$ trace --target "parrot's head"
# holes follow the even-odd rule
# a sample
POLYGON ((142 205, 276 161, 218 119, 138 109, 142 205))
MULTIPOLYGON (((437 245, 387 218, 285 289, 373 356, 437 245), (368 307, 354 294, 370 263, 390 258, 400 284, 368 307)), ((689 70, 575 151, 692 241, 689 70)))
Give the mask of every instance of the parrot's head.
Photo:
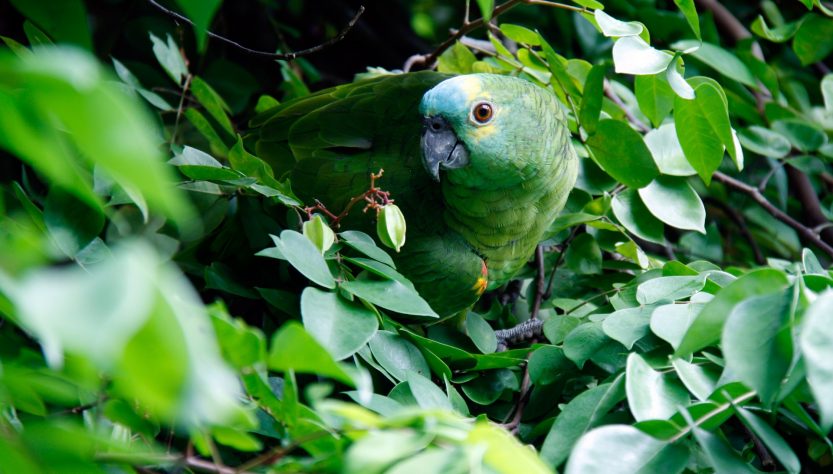
POLYGON ((564 140, 568 140, 562 112, 554 95, 540 87, 520 78, 490 74, 471 74, 446 79, 424 94, 420 104, 423 126, 421 141, 423 164, 434 180, 440 181, 440 169, 446 170, 447 180, 454 184, 460 184, 475 188, 496 188, 521 184, 556 159, 564 140))

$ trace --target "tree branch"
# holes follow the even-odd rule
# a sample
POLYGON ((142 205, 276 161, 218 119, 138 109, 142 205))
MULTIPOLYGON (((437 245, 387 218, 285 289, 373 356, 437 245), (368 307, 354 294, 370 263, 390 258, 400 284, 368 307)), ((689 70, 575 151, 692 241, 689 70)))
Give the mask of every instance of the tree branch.
POLYGON ((707 198, 708 203, 720 208, 729 218, 732 222, 736 224, 743 237, 748 241, 753 252, 755 262, 759 265, 764 265, 766 260, 757 242, 753 237, 750 231, 743 215, 731 206, 715 198, 707 198))
MULTIPOLYGON (((468 21, 468 12, 466 12, 466 19, 458 30, 454 31, 450 36, 433 51, 426 55, 415 55, 410 57, 402 68, 406 72, 410 71, 414 66, 419 65, 431 69, 441 54, 451 47, 458 40, 470 32, 489 23, 482 17, 472 21, 468 21)), ((490 21, 505 13, 520 4, 535 5, 545 6, 579 12, 588 11, 584 8, 578 7, 546 0, 509 0, 494 8, 490 21)))
MULTIPOLYGON (((207 35, 220 41, 228 44, 246 53, 273 59, 291 60, 318 52, 340 41, 350 32, 365 10, 365 6, 360 6, 357 12, 348 23, 347 26, 334 37, 318 45, 303 50, 285 53, 274 53, 256 50, 246 47, 232 40, 207 30, 207 35)), ((184 16, 163 6, 154 0, 148 0, 149 3, 166 14, 190 25, 194 26, 193 22, 184 16)))
POLYGON ((805 240, 815 245, 833 258, 833 247, 823 240, 812 230, 776 207, 756 188, 743 182, 718 171, 714 173, 713 179, 724 184, 734 190, 746 194, 773 216, 796 230, 805 240))
POLYGON ((818 196, 815 192, 808 176, 797 168, 787 164, 785 168, 789 180, 791 184, 791 189, 795 190, 795 196, 801 202, 803 212, 807 225, 812 228, 821 228, 820 237, 828 244, 833 243, 833 228, 828 227, 830 222, 822 211, 818 196))

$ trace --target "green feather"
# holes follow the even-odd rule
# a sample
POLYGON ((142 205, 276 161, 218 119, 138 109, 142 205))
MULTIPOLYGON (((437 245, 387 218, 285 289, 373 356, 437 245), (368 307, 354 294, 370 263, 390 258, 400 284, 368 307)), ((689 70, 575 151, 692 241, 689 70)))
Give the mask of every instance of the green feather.
MULTIPOLYGON (((251 124, 258 129, 257 153, 274 167, 277 175, 290 174, 293 191, 307 204, 317 199, 338 214, 351 198, 368 190, 370 173, 386 170, 378 186, 390 192, 408 221, 407 244, 394 256, 398 269, 413 282, 420 293, 441 316, 451 314, 473 304, 485 288, 484 263, 488 269, 488 286, 492 288, 505 283, 528 260, 541 236, 562 207, 575 180, 577 162, 559 104, 551 93, 521 79, 490 75, 461 76, 451 79, 434 71, 380 77, 332 88, 285 103, 254 118, 251 124), (440 184, 433 181, 423 167, 420 141, 423 114, 440 114, 451 123, 456 136, 469 152, 471 162, 466 167, 443 172, 440 184), (497 109, 493 122, 485 126, 471 122, 470 112, 474 104, 485 99, 497 109)), ((373 231, 372 217, 354 211, 344 222, 344 227, 373 231)))

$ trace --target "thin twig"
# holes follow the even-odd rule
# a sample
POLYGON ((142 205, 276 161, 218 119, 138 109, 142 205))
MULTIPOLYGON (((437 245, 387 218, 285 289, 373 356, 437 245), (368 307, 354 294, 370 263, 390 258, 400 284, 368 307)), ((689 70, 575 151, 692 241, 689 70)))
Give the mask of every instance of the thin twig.
POLYGON ((757 395, 756 391, 752 390, 741 395, 735 399, 731 399, 727 402, 713 409, 694 421, 694 423, 688 425, 675 435, 666 441, 670 444, 677 441, 687 435, 693 428, 701 426, 709 420, 737 404, 739 404, 757 395))
MULTIPOLYGON (((350 32, 365 10, 365 6, 360 6, 357 12, 348 23, 347 26, 334 37, 318 45, 303 50, 285 53, 274 53, 251 49, 220 35, 207 31, 208 36, 228 44, 246 53, 260 56, 272 59, 291 60, 318 52, 340 41, 350 32)), ((170 16, 194 26, 194 24, 191 20, 184 16, 161 5, 154 0, 147 0, 150 4, 170 16)))
POLYGON ((191 74, 187 74, 186 79, 181 92, 180 100, 179 104, 177 108, 176 117, 173 130, 171 136, 169 145, 174 145, 176 137, 184 108, 185 99, 187 94, 190 87, 193 76, 191 74))
POLYGON ((543 248, 540 244, 536 246, 535 257, 535 261, 537 270, 535 282, 536 286, 536 290, 530 314, 530 319, 534 320, 538 318, 538 314, 545 294, 545 276, 546 272, 545 270, 543 248))
POLYGON ((240 473, 266 465, 273 464, 302 445, 309 442, 317 440, 327 435, 332 435, 331 431, 323 430, 314 432, 309 435, 299 438, 287 446, 277 446, 241 464, 235 468, 235 473, 240 473))
POLYGON ((559 255, 557 258, 550 275, 544 295, 544 299, 548 299, 552 295, 552 291, 555 277, 558 268, 565 258, 567 248, 572 241, 576 236, 581 226, 575 226, 568 237, 562 244, 559 255))
POLYGON ((756 188, 719 171, 714 173, 713 178, 717 181, 722 183, 736 191, 741 192, 749 196, 757 203, 773 216, 796 230, 804 239, 820 248, 831 257, 833 257, 833 247, 823 240, 809 228, 776 207, 756 188))
POLYGON ((613 91, 608 80, 605 78, 604 85, 604 94, 618 107, 623 111, 626 117, 631 124, 637 127, 643 133, 650 131, 650 127, 649 127, 635 116, 623 102, 619 96, 613 91))
POLYGON ((383 175, 384 170, 380 169, 378 173, 370 173, 370 186, 368 190, 361 194, 352 198, 345 207, 340 214, 336 215, 325 207, 325 205, 316 199, 315 205, 304 208, 303 210, 311 220, 315 211, 323 212, 330 220, 329 226, 339 229, 341 220, 345 218, 353 207, 360 202, 364 201, 368 203, 363 210, 363 213, 370 209, 378 210, 385 205, 394 203, 394 200, 390 198, 390 193, 381 189, 376 186, 376 180, 380 179, 383 175))
MULTIPOLYGON (((410 57, 402 68, 406 72, 419 63, 427 68, 433 68, 435 63, 441 54, 451 47, 458 40, 470 32, 489 23, 482 17, 472 21, 467 21, 467 17, 458 30, 454 31, 450 36, 433 51, 426 55, 415 55, 410 57)), ((588 11, 584 8, 545 0, 509 0, 495 7, 490 18, 492 19, 496 18, 513 8, 521 4, 545 6, 579 12, 588 11)))
POLYGON ((754 255, 755 262, 759 265, 764 265, 766 260, 757 242, 752 235, 749 229, 745 219, 742 214, 733 207, 717 199, 711 198, 707 198, 707 202, 721 209, 729 217, 731 221, 735 223, 743 236, 749 243, 754 255))

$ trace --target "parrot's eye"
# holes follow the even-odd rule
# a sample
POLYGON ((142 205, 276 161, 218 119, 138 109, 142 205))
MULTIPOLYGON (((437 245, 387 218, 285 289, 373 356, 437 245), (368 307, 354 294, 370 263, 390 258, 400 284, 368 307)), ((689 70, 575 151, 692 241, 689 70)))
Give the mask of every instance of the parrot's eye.
POLYGON ((493 109, 492 105, 486 102, 481 102, 476 104, 472 110, 472 117, 476 123, 481 124, 485 124, 489 122, 493 117, 493 109))

